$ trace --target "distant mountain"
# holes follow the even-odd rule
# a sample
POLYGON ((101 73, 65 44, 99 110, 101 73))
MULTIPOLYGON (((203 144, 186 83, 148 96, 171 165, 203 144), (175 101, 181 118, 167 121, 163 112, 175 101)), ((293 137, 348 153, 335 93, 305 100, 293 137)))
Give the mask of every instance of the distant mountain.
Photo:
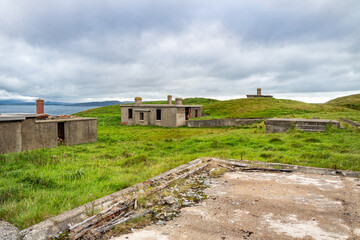
MULTIPOLYGON (((49 101, 45 101, 45 105, 53 105, 72 106, 99 106, 97 107, 113 105, 117 104, 130 103, 133 101, 126 101, 122 102, 118 101, 109 101, 93 102, 75 103, 55 102, 49 101)), ((15 100, 12 99, 8 100, 0 100, 0 105, 36 105, 36 101, 28 102, 23 101, 19 100, 15 100)))
POLYGON ((131 101, 126 101, 122 102, 118 101, 103 101, 99 102, 91 102, 79 103, 69 104, 69 106, 100 106, 98 107, 103 106, 108 106, 112 105, 128 103, 133 102, 131 101))
MULTIPOLYGON (((10 100, 0 100, 0 105, 36 105, 36 103, 35 101, 29 102, 25 102, 25 101, 9 99, 10 100)), ((69 103, 59 102, 46 101, 45 104, 46 105, 69 105, 69 103)))

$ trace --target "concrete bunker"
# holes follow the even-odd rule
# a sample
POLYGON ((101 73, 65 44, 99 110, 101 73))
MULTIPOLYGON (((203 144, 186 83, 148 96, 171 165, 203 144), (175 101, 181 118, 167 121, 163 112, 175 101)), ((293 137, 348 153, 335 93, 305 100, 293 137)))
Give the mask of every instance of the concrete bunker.
POLYGON ((255 95, 246 95, 248 99, 249 98, 273 98, 273 96, 271 95, 262 95, 261 90, 262 92, 261 88, 257 88, 257 94, 255 95))
POLYGON ((44 101, 38 98, 37 103, 37 114, 0 114, 0 154, 30 150, 41 148, 50 148, 57 147, 59 143, 67 145, 73 145, 83 143, 97 142, 97 118, 83 118, 63 115, 59 116, 50 116, 43 113, 44 109, 44 101))
POLYGON ((340 128, 340 122, 335 120, 319 119, 297 119, 277 118, 273 118, 265 121, 266 128, 266 132, 269 133, 278 133, 285 132, 294 127, 294 128, 305 131, 310 132, 323 132, 325 131, 327 126, 330 125, 340 128))
POLYGON ((124 125, 153 125, 167 127, 171 127, 186 126, 188 120, 202 116, 202 105, 183 105, 182 98, 175 98, 175 104, 172 103, 172 96, 168 94, 167 100, 167 104, 142 104, 142 97, 136 97, 134 104, 125 104, 121 105, 121 123, 124 125))

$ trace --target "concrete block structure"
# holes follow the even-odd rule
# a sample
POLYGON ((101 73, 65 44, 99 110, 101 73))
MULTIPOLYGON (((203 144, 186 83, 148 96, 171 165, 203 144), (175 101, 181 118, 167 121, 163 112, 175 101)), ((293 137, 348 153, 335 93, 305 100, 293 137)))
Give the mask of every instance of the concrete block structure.
POLYGON ((257 88, 257 94, 255 95, 246 95, 248 99, 249 98, 273 98, 273 96, 271 95, 262 95, 261 90, 261 88, 257 88))
POLYGON ((269 133, 278 133, 285 132, 294 127, 301 130, 309 132, 323 132, 325 131, 327 126, 330 125, 340 128, 340 122, 335 120, 317 119, 295 119, 277 118, 273 118, 265 121, 266 128, 266 132, 269 133))
POLYGON ((35 114, 0 114, 0 154, 23 151, 41 148, 52 148, 58 146, 59 142, 68 145, 73 145, 83 143, 97 142, 97 118, 61 117, 52 117, 35 114))
POLYGON ((142 104, 142 101, 141 97, 135 97, 135 104, 125 104, 121 105, 121 123, 124 125, 153 125, 167 127, 171 127, 186 126, 188 120, 193 118, 202 117, 202 105, 183 105, 181 98, 175 98, 175 104, 172 104, 172 97, 170 94, 167 99, 167 104, 142 104))
POLYGON ((188 120, 187 122, 187 126, 190 127, 234 127, 238 126, 251 125, 251 124, 260 122, 264 120, 263 118, 255 118, 251 119, 216 119, 196 120, 188 120))

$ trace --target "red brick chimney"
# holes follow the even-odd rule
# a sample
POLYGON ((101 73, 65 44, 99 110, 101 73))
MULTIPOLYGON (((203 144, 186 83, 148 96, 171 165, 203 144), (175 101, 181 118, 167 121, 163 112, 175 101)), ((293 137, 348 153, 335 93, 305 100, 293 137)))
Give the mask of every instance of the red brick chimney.
POLYGON ((39 98, 39 99, 36 100, 36 113, 39 114, 44 114, 44 100, 39 98))

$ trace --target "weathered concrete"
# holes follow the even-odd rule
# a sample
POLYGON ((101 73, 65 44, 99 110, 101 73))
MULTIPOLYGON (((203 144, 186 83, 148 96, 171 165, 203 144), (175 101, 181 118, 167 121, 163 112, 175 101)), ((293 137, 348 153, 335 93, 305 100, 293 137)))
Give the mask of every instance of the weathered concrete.
POLYGON ((84 143, 89 143, 97 141, 97 118, 55 118, 54 119, 44 120, 36 120, 36 124, 42 127, 43 129, 39 128, 39 130, 43 130, 47 127, 50 133, 47 137, 48 139, 51 135, 52 139, 48 141, 56 141, 56 146, 58 142, 57 139, 58 130, 57 129, 59 123, 64 123, 65 131, 65 137, 64 141, 66 145, 72 145, 84 143))
POLYGON ((35 118, 28 118, 22 122, 22 129, 21 133, 22 141, 22 151, 31 150, 41 148, 53 148, 58 146, 57 131, 57 125, 55 122, 39 123, 35 121, 35 118))
POLYGON ((267 239, 271 240, 302 239, 333 240, 342 239, 360 239, 360 201, 359 197, 360 191, 359 178, 347 178, 337 175, 304 174, 299 172, 287 173, 270 173, 258 171, 256 172, 229 172, 220 178, 211 180, 210 187, 205 192, 208 198, 199 205, 182 209, 180 216, 173 220, 166 222, 166 225, 152 225, 112 239, 119 240, 142 240, 209 239, 267 239))
POLYGON ((3 154, 13 152, 19 152, 22 150, 21 133, 21 121, 1 121, 0 124, 0 154, 3 154))
POLYGON ((341 119, 341 120, 355 127, 360 128, 360 123, 358 123, 354 121, 348 119, 342 118, 341 119))
POLYGON ((335 120, 315 119, 297 119, 273 118, 265 121, 266 128, 266 132, 269 133, 276 133, 285 132, 294 127, 301 130, 311 132, 321 132, 325 131, 327 126, 330 125, 340 128, 340 122, 339 122, 335 120))
POLYGON ((20 240, 20 236, 19 231, 20 233, 19 229, 9 223, 5 221, 0 220, 0 239, 3 240, 20 240))
POLYGON ((257 88, 257 94, 255 95, 246 95, 248 99, 249 98, 273 98, 273 96, 271 95, 262 95, 261 90, 261 88, 257 88))
POLYGON ((37 119, 38 114, 0 114, 0 154, 15 152, 19 152, 29 150, 41 148, 52 148, 58 146, 58 123, 64 123, 65 129, 65 145, 71 145, 83 143, 97 142, 97 118, 45 118, 45 120, 37 119))
POLYGON ((186 126, 187 118, 191 119, 194 118, 200 117, 202 113, 202 105, 182 105, 182 102, 178 99, 176 104, 143 104, 139 101, 135 104, 127 104, 121 105, 121 123, 124 125, 151 125, 167 127, 171 127, 186 126), (161 120, 157 119, 157 110, 161 110, 161 120), (186 116, 186 109, 192 112, 186 116), (132 111, 132 116, 133 117, 129 116, 129 111, 132 111))
POLYGON ((187 122, 187 126, 190 127, 233 127, 238 126, 249 125, 255 123, 260 122, 265 119, 261 118, 257 118, 255 119, 218 119, 198 120, 188 120, 187 122))

